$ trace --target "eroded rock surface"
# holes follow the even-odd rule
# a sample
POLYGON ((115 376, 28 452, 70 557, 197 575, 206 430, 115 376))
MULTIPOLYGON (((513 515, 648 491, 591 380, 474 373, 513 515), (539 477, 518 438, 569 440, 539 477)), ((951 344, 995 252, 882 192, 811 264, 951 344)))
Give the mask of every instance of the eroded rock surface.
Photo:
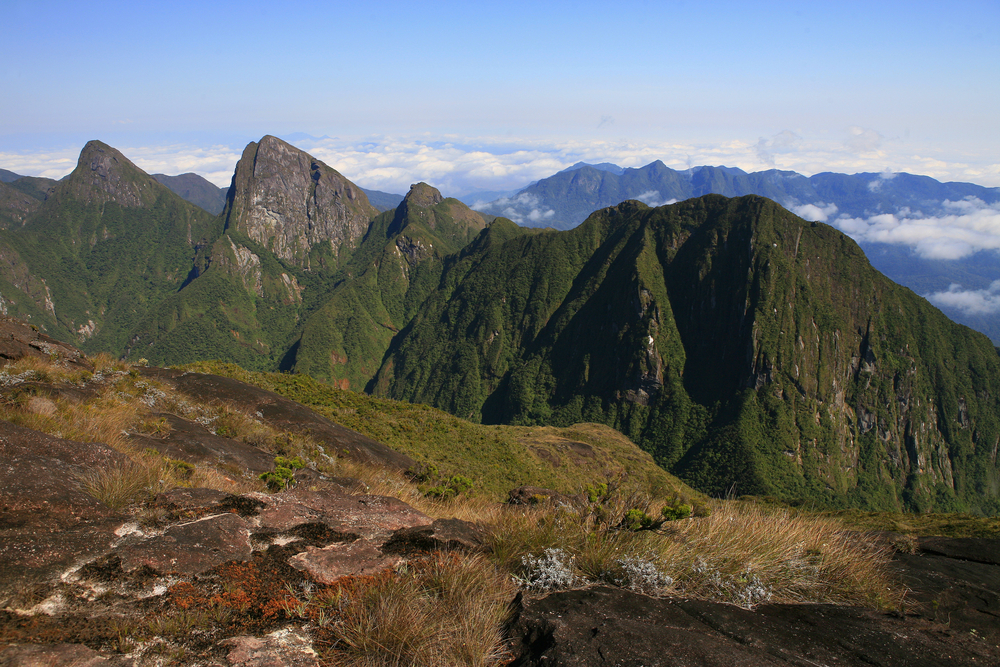
POLYGON ((153 449, 170 458, 182 460, 197 465, 207 464, 228 467, 235 471, 247 471, 252 477, 273 468, 274 455, 259 448, 228 438, 217 436, 201 424, 170 414, 162 413, 153 416, 165 419, 170 429, 163 435, 155 437, 136 434, 131 437, 140 447, 153 449))
MULTIPOLYGON (((961 538, 932 537, 918 539, 916 554, 897 553, 894 560, 899 580, 910 589, 907 598, 916 605, 914 611, 927 621, 944 626, 951 632, 979 636, 989 643, 1000 646, 1000 540, 961 538)), ((997 651, 997 664, 1000 664, 1000 647, 997 651)))
POLYGON ((16 319, 0 315, 0 360, 14 361, 26 357, 36 357, 48 361, 53 360, 73 366, 92 370, 93 366, 80 351, 73 347, 52 338, 16 319))
POLYGON ((43 645, 26 644, 22 645, 13 645, 0 650, 0 667, 124 667, 135 663, 122 656, 111 658, 81 644, 61 644, 43 645))
POLYGON ((168 527, 163 533, 120 547, 114 551, 121 557, 123 569, 127 572, 146 567, 159 574, 175 574, 190 575, 201 574, 225 562, 249 560, 252 551, 249 522, 235 514, 220 514, 168 527))
POLYGON ((482 527, 470 522, 457 519, 437 519, 432 524, 400 529, 395 531, 389 540, 382 546, 382 550, 387 553, 411 554, 435 551, 460 551, 468 553, 485 550, 488 538, 488 534, 482 527))
POLYGON ((300 630, 285 628, 262 637, 244 636, 234 637, 223 641, 219 644, 227 648, 226 665, 233 667, 319 667, 320 663, 317 654, 307 636, 300 630))
POLYGON ((376 542, 368 539, 360 539, 353 542, 332 545, 322 548, 308 547, 306 551, 296 555, 289 560, 289 565, 308 574, 310 579, 322 584, 332 584, 343 577, 368 575, 394 568, 404 560, 397 555, 383 553, 376 542))
POLYGON ((511 665, 558 667, 634 666, 785 667, 792 665, 879 665, 885 667, 941 667, 959 665, 999 665, 997 647, 968 633, 950 632, 942 626, 918 618, 851 607, 827 605, 763 605, 752 611, 725 604, 699 601, 655 599, 625 590, 599 586, 587 589, 561 592, 524 603, 513 625, 512 648, 516 656, 511 665))
POLYGON ((24 586, 58 576, 62 571, 105 552, 116 538, 115 531, 125 520, 121 515, 85 493, 80 486, 79 478, 94 469, 119 465, 124 461, 124 456, 99 443, 80 443, 54 437, 0 420, 0 606, 24 586))
POLYGON ((238 406, 252 414, 258 413, 261 419, 276 428, 301 433, 307 433, 333 454, 345 454, 353 459, 403 470, 412 467, 415 463, 411 458, 357 432, 334 423, 306 407, 272 392, 231 379, 209 374, 194 373, 158 368, 149 368, 142 371, 145 376, 172 384, 180 391, 200 401, 222 401, 238 406))
POLYGON ((383 496, 367 495, 351 495, 329 491, 321 493, 308 491, 296 488, 292 492, 267 497, 267 507, 262 510, 259 517, 259 527, 277 532, 288 532, 297 526, 319 522, 336 531, 351 532, 370 540, 384 542, 394 530, 426 525, 432 522, 431 518, 398 499, 383 496))

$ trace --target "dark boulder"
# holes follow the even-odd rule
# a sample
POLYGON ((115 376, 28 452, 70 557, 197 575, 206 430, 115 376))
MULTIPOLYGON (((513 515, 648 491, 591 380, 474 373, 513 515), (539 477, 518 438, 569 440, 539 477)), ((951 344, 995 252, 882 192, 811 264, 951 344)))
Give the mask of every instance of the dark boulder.
POLYGON ((484 550, 488 540, 488 534, 483 528, 473 523, 457 519, 439 519, 428 525, 401 529, 396 531, 382 547, 382 551, 386 553, 409 554, 434 551, 453 550, 469 553, 484 550))
POLYGON ((652 598, 626 590, 600 586, 587 589, 557 592, 540 599, 523 602, 511 629, 512 665, 557 667, 644 666, 758 667, 800 665, 878 665, 884 667, 951 667, 957 665, 998 665, 997 646, 968 633, 950 632, 941 625, 913 617, 846 606, 769 604, 751 611, 727 604, 701 601, 652 598))

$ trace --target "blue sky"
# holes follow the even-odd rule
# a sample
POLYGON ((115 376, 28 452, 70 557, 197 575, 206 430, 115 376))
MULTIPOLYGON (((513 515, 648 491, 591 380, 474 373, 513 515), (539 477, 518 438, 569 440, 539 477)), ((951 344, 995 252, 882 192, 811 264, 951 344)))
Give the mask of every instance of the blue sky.
POLYGON ((415 180, 427 180, 449 194, 517 187, 583 159, 637 167, 659 158, 672 167, 717 163, 754 170, 774 167, 802 172, 906 171, 1000 187, 1000 4, 995 0, 946 3, 898 2, 512 2, 483 6, 470 2, 309 3, 115 2, 94 3, 0 0, 0 168, 57 178, 71 170, 86 139, 106 140, 149 172, 197 172, 224 186, 245 143, 273 133, 313 153, 363 186, 403 193, 415 180))

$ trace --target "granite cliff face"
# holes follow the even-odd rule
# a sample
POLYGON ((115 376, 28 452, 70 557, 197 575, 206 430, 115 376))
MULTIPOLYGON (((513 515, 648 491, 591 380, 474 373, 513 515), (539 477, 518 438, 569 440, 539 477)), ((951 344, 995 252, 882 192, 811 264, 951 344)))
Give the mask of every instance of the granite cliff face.
POLYGON ((261 141, 247 146, 237 166, 224 213, 226 228, 242 232, 283 260, 308 269, 315 264, 334 268, 341 250, 351 250, 367 230, 370 222, 378 213, 361 190, 333 169, 302 151, 273 136, 265 136, 261 141))

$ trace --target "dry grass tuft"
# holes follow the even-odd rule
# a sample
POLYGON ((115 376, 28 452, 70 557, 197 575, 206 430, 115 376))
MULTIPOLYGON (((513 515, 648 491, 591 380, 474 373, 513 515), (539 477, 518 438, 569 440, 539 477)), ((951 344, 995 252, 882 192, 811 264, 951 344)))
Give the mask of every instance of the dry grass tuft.
POLYGON ((364 577, 350 578, 287 606, 291 614, 312 620, 318 627, 318 636, 332 648, 323 656, 333 665, 386 666, 485 666, 503 664, 502 628, 510 613, 509 602, 516 592, 509 578, 483 557, 439 553, 411 563, 398 571, 364 577))
POLYGON ((171 487, 170 472, 162 459, 150 456, 138 456, 133 459, 127 459, 119 464, 92 469, 82 474, 79 478, 80 487, 86 493, 113 509, 120 509, 147 501, 158 493, 171 487))
POLYGON ((685 596, 732 603, 749 608, 763 602, 801 602, 850 603, 889 609, 898 606, 902 595, 887 576, 888 548, 858 533, 847 531, 835 520, 802 516, 754 504, 723 502, 710 516, 663 523, 659 530, 629 530, 616 520, 625 504, 611 503, 611 509, 599 506, 507 510, 495 522, 492 552, 495 563, 517 576, 528 588, 545 589, 549 582, 607 582, 648 593, 685 596))

